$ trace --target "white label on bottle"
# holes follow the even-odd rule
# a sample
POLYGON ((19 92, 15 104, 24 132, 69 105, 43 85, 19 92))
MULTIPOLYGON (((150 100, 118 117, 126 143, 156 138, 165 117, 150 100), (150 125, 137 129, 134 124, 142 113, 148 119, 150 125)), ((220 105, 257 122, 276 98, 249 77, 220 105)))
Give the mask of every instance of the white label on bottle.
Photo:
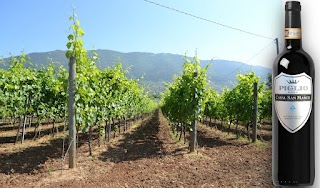
POLYGON ((304 73, 299 74, 295 75, 291 75, 282 73, 275 77, 274 82, 274 95, 275 109, 279 120, 284 128, 291 133, 295 133, 303 127, 307 121, 310 115, 312 108, 312 91, 312 78, 304 73))

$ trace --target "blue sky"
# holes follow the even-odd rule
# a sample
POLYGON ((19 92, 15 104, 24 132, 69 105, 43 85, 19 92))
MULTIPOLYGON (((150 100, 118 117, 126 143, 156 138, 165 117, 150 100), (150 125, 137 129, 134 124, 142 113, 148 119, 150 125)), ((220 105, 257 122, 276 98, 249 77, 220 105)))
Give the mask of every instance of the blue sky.
MULTIPOLYGON (((182 54, 187 53, 188 56, 194 56, 196 50, 200 59, 222 59, 242 61, 250 64, 271 67, 272 62, 276 55, 276 49, 271 39, 259 37, 227 28, 169 10, 141 0, 96 0, 92 1, 78 0, 71 0, 39 1, 33 0, 23 1, 1 0, 0 5, 1 9, 0 14, 1 25, 0 34, 0 56, 6 57, 10 54, 17 55, 23 51, 27 53, 36 52, 42 52, 54 50, 65 50, 70 23, 68 19, 72 12, 72 7, 76 7, 76 12, 85 32, 84 42, 87 49, 107 49, 125 52, 145 52, 182 54)), ((152 0, 155 2, 223 24, 243 30, 272 38, 280 37, 280 41, 282 41, 283 20, 281 11, 283 11, 282 2, 278 0, 244 0, 240 1, 230 0, 203 0, 199 1, 189 0, 152 0)))

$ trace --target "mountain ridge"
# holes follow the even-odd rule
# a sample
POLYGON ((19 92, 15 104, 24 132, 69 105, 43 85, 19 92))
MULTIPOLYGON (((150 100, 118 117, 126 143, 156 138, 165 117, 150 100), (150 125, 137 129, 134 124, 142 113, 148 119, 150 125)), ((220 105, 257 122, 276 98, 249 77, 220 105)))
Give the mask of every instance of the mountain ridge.
MULTIPOLYGON (((140 83, 148 86, 147 87, 153 94, 157 95, 165 89, 165 82, 171 82, 174 75, 181 73, 183 69, 184 57, 183 55, 167 53, 136 52, 128 52, 126 53, 110 50, 99 49, 94 51, 99 55, 99 61, 97 62, 97 66, 102 69, 114 65, 120 61, 125 69, 130 67, 128 74, 129 77, 136 78, 144 77, 140 83)), ((261 81, 266 80, 268 74, 271 73, 271 69, 265 67, 249 65, 238 61, 215 59, 217 60, 200 60, 200 65, 203 67, 211 63, 208 69, 208 78, 211 82, 211 86, 220 92, 225 87, 231 88, 237 80, 235 76, 239 72, 243 74, 250 71, 254 71, 260 78, 261 81)), ((65 50, 55 50, 54 51, 29 53, 28 56, 32 63, 37 66, 45 66, 51 62, 57 62, 67 68, 68 62, 67 58, 65 56, 65 50)), ((10 58, 4 58, 5 63, 1 68, 8 68, 8 62, 10 58)), ((87 53, 92 55, 92 50, 87 53)), ((190 59, 192 57, 186 57, 190 59)))

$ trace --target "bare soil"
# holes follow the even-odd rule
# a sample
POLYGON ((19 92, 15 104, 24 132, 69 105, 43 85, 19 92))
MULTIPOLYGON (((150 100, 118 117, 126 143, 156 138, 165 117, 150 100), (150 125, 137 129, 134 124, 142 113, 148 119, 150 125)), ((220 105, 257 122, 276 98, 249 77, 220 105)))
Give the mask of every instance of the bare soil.
POLYGON ((63 133, 53 135, 45 135, 35 141, 28 139, 23 145, 10 143, 8 137, 12 137, 11 128, 0 127, 0 138, 1 142, 0 149, 0 187, 130 187, 273 187, 271 179, 271 149, 270 142, 255 144, 242 140, 237 140, 234 135, 230 135, 210 127, 199 125, 198 130, 198 148, 196 153, 189 153, 187 144, 175 141, 171 133, 168 123, 158 110, 152 116, 135 123, 127 133, 118 136, 109 143, 102 143, 99 148, 96 138, 93 142, 93 156, 88 156, 88 147, 86 141, 87 135, 81 135, 77 156, 77 169, 68 170, 67 157, 63 163, 61 159, 63 133))

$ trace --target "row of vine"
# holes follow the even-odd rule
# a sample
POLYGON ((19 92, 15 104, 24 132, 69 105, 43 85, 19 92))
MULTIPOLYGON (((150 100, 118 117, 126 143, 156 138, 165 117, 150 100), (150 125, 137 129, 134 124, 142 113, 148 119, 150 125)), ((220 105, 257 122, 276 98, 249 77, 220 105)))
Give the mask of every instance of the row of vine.
POLYGON ((270 84, 271 83, 261 82, 259 77, 254 72, 250 72, 244 75, 240 74, 236 75, 238 82, 232 89, 225 88, 222 93, 219 93, 210 87, 206 78, 207 67, 201 69, 200 62, 197 57, 194 57, 192 61, 185 58, 184 69, 182 73, 174 78, 173 83, 167 84, 167 89, 162 96, 161 107, 163 114, 169 119, 173 126, 173 130, 175 131, 179 129, 181 131, 180 136, 187 130, 192 131, 191 126, 191 122, 195 120, 200 121, 206 120, 208 124, 212 124, 212 119, 219 120, 222 122, 228 122, 229 128, 233 123, 236 127, 237 136, 239 137, 238 130, 239 125, 245 127, 248 131, 253 122, 254 96, 253 87, 254 83, 258 83, 257 93, 258 97, 258 120, 266 119, 270 121, 272 113, 272 98, 270 84))
MULTIPOLYGON (((82 39, 84 32, 80 27, 80 21, 76 19, 76 14, 70 17, 71 25, 71 33, 68 38, 66 58, 74 56, 76 60, 76 94, 75 98, 76 102, 76 125, 77 131, 89 132, 91 138, 93 126, 99 125, 99 135, 108 134, 108 140, 110 136, 111 124, 107 122, 123 119, 125 121, 131 119, 135 119, 153 111, 156 105, 145 90, 143 86, 139 86, 137 79, 129 79, 120 63, 113 67, 109 67, 102 70, 97 68, 96 64, 99 59, 96 53, 90 56, 87 54, 87 50, 83 47, 84 43, 82 39)), ((67 69, 62 66, 58 67, 52 63, 46 67, 37 68, 31 63, 26 54, 10 58, 10 65, 8 69, 0 69, 0 117, 20 117, 24 115, 34 116, 38 118, 38 127, 41 119, 49 118, 53 120, 64 119, 68 116, 67 108, 68 88, 68 74, 67 69)))

